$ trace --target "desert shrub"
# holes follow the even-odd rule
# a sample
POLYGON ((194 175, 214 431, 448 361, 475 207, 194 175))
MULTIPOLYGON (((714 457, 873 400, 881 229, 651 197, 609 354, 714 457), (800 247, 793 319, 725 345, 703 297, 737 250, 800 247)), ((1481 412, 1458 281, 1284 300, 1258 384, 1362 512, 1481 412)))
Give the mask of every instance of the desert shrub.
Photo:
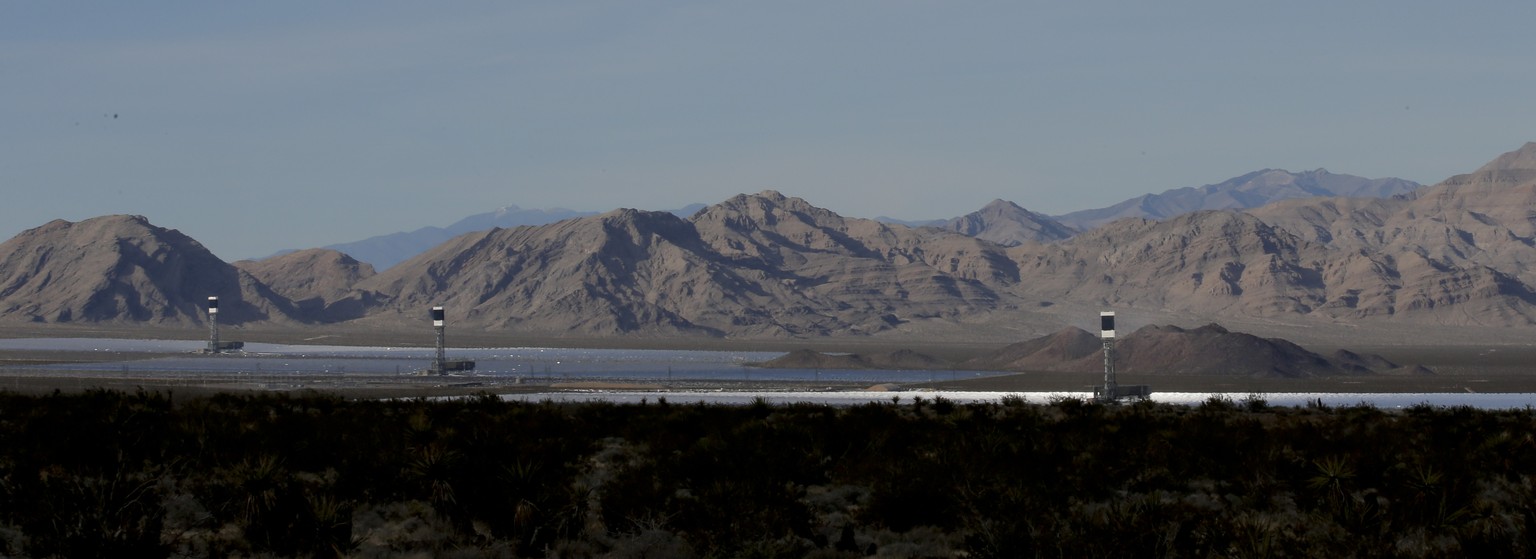
POLYGON ((1138 403, 1114 407, 1078 400, 957 405, 942 399, 838 407, 757 403, 745 406, 513 403, 486 396, 457 400, 351 401, 319 395, 242 394, 178 400, 152 393, 93 392, 38 397, 0 394, 0 555, 44 556, 577 556, 941 556, 1010 557, 1044 555, 1302 556, 1528 556, 1536 547, 1536 414, 1529 410, 1494 411, 1418 406, 1398 413, 1359 406, 1293 408, 1215 401, 1191 407, 1138 403))

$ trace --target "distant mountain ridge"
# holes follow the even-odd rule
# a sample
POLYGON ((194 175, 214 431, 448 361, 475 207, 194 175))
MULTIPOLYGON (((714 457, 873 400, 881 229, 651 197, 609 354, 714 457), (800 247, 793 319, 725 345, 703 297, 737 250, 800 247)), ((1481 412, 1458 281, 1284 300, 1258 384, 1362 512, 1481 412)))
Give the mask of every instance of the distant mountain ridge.
POLYGON ((1013 202, 997 199, 977 211, 947 220, 901 220, 885 217, 875 218, 886 223, 898 223, 914 227, 933 226, 967 234, 1008 246, 1058 241, 1123 218, 1166 219, 1201 210, 1222 210, 1255 208, 1283 200, 1323 197, 1385 198, 1408 195, 1423 185, 1397 178, 1371 179, 1351 175, 1331 173, 1323 169, 1298 173, 1272 169, 1264 169, 1209 185, 1168 190, 1160 194, 1147 194, 1107 207, 1080 211, 1053 217, 1030 211, 1013 202))
MULTIPOLYGON (((1408 193, 1422 185, 1396 178, 1370 179, 1344 174, 1334 174, 1322 169, 1300 173, 1265 168, 1217 184, 1168 190, 1162 193, 1145 195, 1105 208, 1085 210, 1054 217, 1034 212, 1007 201, 997 199, 975 212, 950 219, 904 220, 881 216, 874 221, 911 227, 932 226, 956 231, 1009 246, 1030 242, 1049 242, 1064 239, 1081 230, 1090 229, 1124 217, 1163 219, 1202 209, 1237 209, 1258 207, 1278 200, 1325 196, 1364 197, 1388 197, 1408 193)), ((595 216, 602 212, 569 210, 564 208, 532 209, 511 205, 489 212, 468 216, 446 227, 431 226, 320 247, 339 251, 382 271, 461 234, 498 227, 539 226, 567 219, 595 216)), ((686 219, 707 206, 696 203, 669 212, 686 219)))
POLYGON ((1256 208, 1279 200, 1320 197, 1363 197, 1382 198, 1411 193, 1422 186, 1416 182, 1395 178, 1369 179, 1352 175, 1331 173, 1324 169, 1296 173, 1275 169, 1265 169, 1236 177, 1216 184, 1167 190, 1158 194, 1147 194, 1103 208, 1077 211, 1054 217, 1062 224, 1077 230, 1086 230, 1101 226, 1116 220, 1131 217, 1157 220, 1201 210, 1226 210, 1256 208))

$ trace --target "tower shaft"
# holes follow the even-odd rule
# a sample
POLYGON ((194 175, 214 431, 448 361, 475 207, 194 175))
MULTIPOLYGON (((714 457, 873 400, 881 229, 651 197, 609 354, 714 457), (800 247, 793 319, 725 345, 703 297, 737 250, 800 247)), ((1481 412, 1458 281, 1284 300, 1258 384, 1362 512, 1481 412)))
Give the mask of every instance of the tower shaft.
POLYGON ((208 353, 216 353, 220 351, 218 320, 218 298, 211 296, 208 299, 208 310, 207 308, 210 337, 207 349, 208 353))

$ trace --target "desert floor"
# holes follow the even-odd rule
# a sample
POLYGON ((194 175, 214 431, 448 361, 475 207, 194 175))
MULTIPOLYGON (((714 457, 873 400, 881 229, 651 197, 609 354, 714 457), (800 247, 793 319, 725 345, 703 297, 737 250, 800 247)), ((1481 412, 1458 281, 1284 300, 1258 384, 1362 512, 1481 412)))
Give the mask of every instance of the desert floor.
MULTIPOLYGON (((1149 384, 1157 392, 1216 392, 1238 394, 1289 392, 1536 392, 1536 344, 1523 344, 1508 337, 1485 344, 1460 338, 1440 343, 1425 335, 1427 341, 1365 339, 1356 344, 1319 342, 1302 345, 1324 354, 1342 346, 1358 353, 1377 353, 1400 364, 1419 364, 1434 370, 1434 375, 1378 375, 1297 379, 1236 376, 1118 375, 1120 384, 1149 384)), ((206 376, 195 379, 112 378, 100 375, 42 374, 21 367, 29 364, 114 361, 155 357, 146 353, 0 351, 0 389, 30 393, 85 390, 90 388, 167 390, 188 395, 257 389, 329 392, 359 398, 437 396, 481 393, 533 393, 563 390, 620 389, 686 390, 691 389, 758 390, 793 389, 859 389, 863 386, 808 383, 715 381, 706 386, 695 384, 520 384, 511 379, 378 376, 349 378, 344 382, 277 375, 267 378, 206 376)), ((685 338, 625 338, 511 337, 491 332, 453 332, 450 344, 457 347, 579 347, 761 351, 787 351, 804 348, 833 352, 877 353, 910 349, 949 359, 961 359, 997 349, 1006 344, 939 340, 853 338, 740 340, 685 338)), ((227 329, 225 339, 271 343, 426 347, 432 343, 431 332, 348 329, 227 329)), ((1097 376, 1074 373, 1024 372, 991 378, 911 384, 903 388, 990 391, 1081 391, 1103 380, 1097 376)), ((207 334, 197 329, 166 329, 120 326, 54 326, 0 325, 0 338, 37 337, 82 337, 162 339, 199 339, 207 334)))

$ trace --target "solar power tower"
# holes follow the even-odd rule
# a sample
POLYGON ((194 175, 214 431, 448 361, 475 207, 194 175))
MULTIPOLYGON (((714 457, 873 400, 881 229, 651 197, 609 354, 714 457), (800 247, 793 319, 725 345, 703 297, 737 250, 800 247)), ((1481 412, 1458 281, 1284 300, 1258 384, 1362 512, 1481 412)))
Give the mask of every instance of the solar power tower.
POLYGON ((436 334, 436 353, 429 372, 438 375, 446 375, 452 372, 472 371, 475 367, 475 362, 471 360, 450 360, 446 358, 445 337, 445 311, 443 306, 433 306, 431 312, 433 323, 436 334))
POLYGON ((1104 353, 1104 384, 1094 388, 1096 401, 1106 403, 1117 403, 1120 399, 1133 397, 1143 399, 1148 398, 1152 392, 1149 385, 1135 385, 1119 386, 1116 379, 1115 362, 1115 313, 1111 311, 1101 311, 1100 315, 1101 327, 1101 337, 1104 353))
POLYGON ((215 296, 209 296, 208 302, 207 312, 210 331, 210 338, 205 353, 220 353, 226 351, 235 350, 243 348, 243 342, 235 341, 221 342, 219 338, 219 331, 217 318, 219 309, 219 299, 215 296))

